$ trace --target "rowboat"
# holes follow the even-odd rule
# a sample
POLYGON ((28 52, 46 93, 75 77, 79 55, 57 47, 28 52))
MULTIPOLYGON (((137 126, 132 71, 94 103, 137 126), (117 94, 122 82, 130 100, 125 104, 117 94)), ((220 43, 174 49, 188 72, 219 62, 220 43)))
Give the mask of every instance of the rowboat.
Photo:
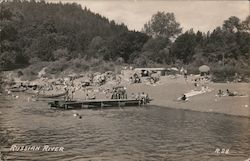
POLYGON ((23 92, 27 90, 26 88, 21 88, 23 87, 18 88, 14 87, 15 88, 8 89, 12 92, 23 92))
POLYGON ((62 97, 67 95, 67 91, 66 91, 62 93, 52 94, 39 94, 38 93, 37 98, 55 98, 62 97))

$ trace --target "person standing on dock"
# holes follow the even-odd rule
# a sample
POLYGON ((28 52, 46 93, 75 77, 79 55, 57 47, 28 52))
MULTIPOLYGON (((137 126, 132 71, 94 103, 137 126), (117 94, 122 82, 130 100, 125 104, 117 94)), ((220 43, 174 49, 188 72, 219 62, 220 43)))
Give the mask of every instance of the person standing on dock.
POLYGON ((64 100, 67 101, 69 100, 69 90, 66 88, 63 89, 66 91, 66 96, 65 94, 64 100))
POLYGON ((142 104, 145 105, 147 101, 146 102, 147 95, 147 93, 146 95, 143 91, 141 95, 142 104))
POLYGON ((134 93, 132 93, 131 96, 132 99, 135 99, 136 98, 134 93))
POLYGON ((140 92, 136 95, 136 99, 139 100, 141 99, 141 95, 140 92))
POLYGON ((149 95, 148 94, 144 95, 147 96, 145 98, 146 104, 150 102, 149 95))

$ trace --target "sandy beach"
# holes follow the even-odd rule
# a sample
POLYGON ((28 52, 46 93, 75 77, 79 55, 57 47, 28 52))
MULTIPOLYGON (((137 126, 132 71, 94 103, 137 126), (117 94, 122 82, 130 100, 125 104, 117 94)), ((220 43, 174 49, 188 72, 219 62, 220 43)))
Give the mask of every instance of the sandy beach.
MULTIPOLYGON (((150 104, 151 105, 159 106, 163 107, 179 109, 190 110, 202 112, 208 112, 219 113, 238 116, 250 117, 250 83, 217 83, 209 82, 207 85, 209 91, 189 97, 187 101, 180 101, 177 99, 184 94, 193 93, 199 93, 201 90, 201 85, 197 87, 194 87, 194 84, 191 80, 195 77, 189 77, 187 81, 181 76, 175 79, 168 76, 162 76, 160 81, 155 84, 149 84, 144 81, 141 83, 137 83, 131 84, 124 80, 119 84, 127 88, 128 97, 131 97, 132 93, 136 94, 144 92, 148 94, 153 100, 150 104), (217 95, 219 88, 223 91, 229 90, 243 95, 245 96, 226 96, 218 97, 217 95)), ((76 91, 74 96, 76 99, 80 99, 85 98, 85 94, 81 91, 76 91)), ((97 92, 96 90, 95 94, 96 98, 105 99, 106 95, 102 92, 97 92)), ((109 82, 105 85, 101 86, 101 90, 112 86, 112 82, 109 82)))
MULTIPOLYGON (((161 77, 159 84, 154 86, 152 85, 139 84, 135 84, 127 85, 128 89, 128 92, 144 92, 148 93, 151 98, 155 99, 150 103, 153 105, 179 109, 191 110, 203 112, 209 112, 226 114, 240 116, 250 117, 250 106, 249 108, 250 99, 249 95, 250 91, 250 83, 209 83, 208 86, 212 91, 190 97, 188 101, 178 101, 177 98, 190 91, 195 89, 193 84, 189 79, 187 82, 182 78, 172 79, 168 77, 161 77), (219 89, 226 91, 227 88, 231 91, 237 91, 238 93, 246 95, 242 97, 235 96, 233 97, 229 96, 223 97, 218 97, 216 96, 219 89)), ((198 86, 197 90, 200 88, 198 86)))
MULTIPOLYGON (((150 98, 154 99, 149 104, 152 105, 170 108, 189 110, 197 111, 202 112, 208 112, 219 113, 238 116, 250 117, 250 83, 217 83, 209 82, 205 83, 209 91, 201 92, 202 86, 201 84, 195 87, 193 81, 196 76, 188 76, 187 82, 180 74, 177 78, 173 78, 170 76, 161 76, 160 81, 155 84, 151 84, 143 78, 142 83, 136 83, 130 84, 126 79, 122 79, 121 83, 119 85, 123 86, 127 88, 127 92, 128 98, 131 98, 132 93, 136 94, 144 92, 148 94, 150 98), (219 89, 225 92, 228 88, 232 92, 236 92, 244 96, 226 96, 218 97, 217 94, 219 89), (188 97, 188 101, 183 101, 177 100, 184 94, 191 97, 188 97)), ((93 86, 85 87, 80 89, 76 89, 73 94, 73 100, 82 100, 86 99, 86 93, 90 97, 94 97, 97 99, 111 99, 111 92, 103 92, 107 89, 113 90, 111 89, 115 86, 117 86, 117 82, 113 81, 107 81, 104 85, 100 86, 93 86)), ((68 92, 72 95, 72 89, 76 87, 74 87, 68 92)))

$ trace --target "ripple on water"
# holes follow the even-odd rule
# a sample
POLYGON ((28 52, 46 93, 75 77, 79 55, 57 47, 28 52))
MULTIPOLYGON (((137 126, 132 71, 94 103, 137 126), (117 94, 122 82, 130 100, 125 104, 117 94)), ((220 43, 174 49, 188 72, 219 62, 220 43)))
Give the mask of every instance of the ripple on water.
POLYGON ((39 161, 50 160, 100 160, 181 160, 235 160, 243 160, 250 156, 250 149, 249 144, 250 132, 249 119, 223 115, 188 111, 178 110, 152 106, 145 108, 139 108, 135 107, 120 109, 94 110, 78 110, 66 111, 50 110, 45 103, 37 102, 25 103, 9 107, 5 106, 6 102, 1 104, 0 110, 3 114, 0 115, 0 133, 1 149, 3 149, 10 160, 35 160, 39 161), (8 152, 7 150, 13 144, 42 145, 61 146, 65 148, 65 152, 45 152, 41 151, 33 152, 8 152), (219 155, 214 153, 216 148, 230 148, 230 155, 219 155), (82 119, 73 115, 77 113, 82 119))

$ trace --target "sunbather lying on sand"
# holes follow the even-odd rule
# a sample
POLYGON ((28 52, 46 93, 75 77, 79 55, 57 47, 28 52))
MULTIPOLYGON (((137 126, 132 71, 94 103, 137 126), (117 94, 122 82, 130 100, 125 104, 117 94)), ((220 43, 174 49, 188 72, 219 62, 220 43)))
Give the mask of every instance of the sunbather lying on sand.
POLYGON ((217 95, 215 95, 220 97, 223 96, 248 96, 246 95, 240 94, 237 92, 232 92, 227 89, 226 92, 225 92, 221 90, 219 90, 217 95))
POLYGON ((240 93, 233 91, 235 92, 230 92, 227 88, 226 92, 227 96, 245 96, 247 95, 239 94, 240 93))

